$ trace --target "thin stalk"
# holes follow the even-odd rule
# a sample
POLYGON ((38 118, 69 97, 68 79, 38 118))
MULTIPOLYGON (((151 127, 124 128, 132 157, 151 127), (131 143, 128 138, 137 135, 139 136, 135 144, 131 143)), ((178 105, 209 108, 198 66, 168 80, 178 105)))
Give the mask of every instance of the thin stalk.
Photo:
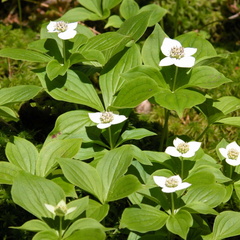
POLYGON ((66 41, 65 40, 61 40, 63 41, 63 64, 67 63, 66 62, 66 41))
POLYGON ((209 123, 198 137, 196 140, 197 141, 201 139, 202 139, 203 136, 206 132, 210 126, 209 123))
POLYGON ((59 238, 57 239, 61 240, 62 238, 62 223, 63 217, 61 216, 59 216, 59 238))
POLYGON ((18 7, 19 15, 20 29, 22 29, 22 13, 21 0, 18 0, 18 7))
POLYGON ((109 139, 110 149, 111 149, 115 148, 113 147, 112 134, 110 126, 108 129, 109 135, 109 139))
POLYGON ((174 202, 174 195, 173 194, 175 193, 171 193, 171 212, 173 216, 174 214, 175 207, 174 202))
POLYGON ((181 174, 180 176, 183 180, 184 176, 184 161, 183 157, 180 157, 181 165, 181 174))
POLYGON ((172 92, 176 91, 175 90, 177 78, 178 72, 178 67, 176 67, 173 81, 172 92))
POLYGON ((168 122, 170 114, 170 111, 168 109, 164 109, 165 111, 165 118, 163 130, 160 143, 159 151, 163 151, 164 145, 168 135, 168 122))
POLYGON ((232 178, 233 170, 233 166, 231 165, 230 164, 229 173, 229 178, 233 179, 232 178))

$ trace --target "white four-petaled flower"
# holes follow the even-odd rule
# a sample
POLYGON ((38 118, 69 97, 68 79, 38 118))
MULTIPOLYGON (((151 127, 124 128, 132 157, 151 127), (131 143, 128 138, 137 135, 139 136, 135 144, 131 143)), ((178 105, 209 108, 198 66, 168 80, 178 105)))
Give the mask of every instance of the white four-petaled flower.
POLYGON ((165 151, 168 154, 174 157, 184 157, 188 158, 194 156, 196 151, 200 148, 201 142, 197 142, 193 141, 187 143, 182 140, 178 138, 175 138, 173 142, 174 147, 172 146, 167 147, 165 151))
POLYGON ((219 151, 226 160, 227 163, 233 166, 237 166, 240 165, 240 146, 234 141, 226 146, 226 148, 219 148, 219 151))
POLYGON ((74 211, 76 208, 77 207, 72 207, 68 209, 66 204, 64 200, 62 200, 55 206, 48 204, 44 203, 46 204, 44 204, 45 206, 48 210, 49 211, 55 216, 57 215, 58 216, 65 216, 70 213, 74 211))
POLYGON ((166 37, 163 41, 161 48, 162 53, 166 56, 166 57, 161 60, 159 64, 159 66, 169 66, 174 64, 175 66, 185 68, 189 68, 193 67, 195 62, 195 58, 191 56, 196 53, 197 49, 188 47, 186 48, 182 47, 181 43, 178 41, 173 39, 167 38, 166 37))
POLYGON ((154 181, 158 186, 162 188, 162 191, 166 193, 171 193, 180 190, 188 188, 191 184, 186 182, 182 182, 182 180, 180 176, 178 175, 174 176, 172 176, 168 178, 167 177, 159 176, 153 176, 154 181))
POLYGON ((77 33, 77 31, 75 30, 79 22, 67 23, 63 21, 50 21, 50 22, 47 26, 47 28, 48 32, 52 33, 56 32, 58 33, 58 37, 64 40, 65 40, 69 39, 74 38, 77 33))
POLYGON ((112 125, 118 124, 126 120, 127 119, 124 115, 120 115, 112 113, 113 112, 109 112, 105 111, 107 112, 100 112, 92 113, 88 113, 90 119, 95 123, 97 123, 97 127, 100 129, 102 129, 110 127, 112 125))

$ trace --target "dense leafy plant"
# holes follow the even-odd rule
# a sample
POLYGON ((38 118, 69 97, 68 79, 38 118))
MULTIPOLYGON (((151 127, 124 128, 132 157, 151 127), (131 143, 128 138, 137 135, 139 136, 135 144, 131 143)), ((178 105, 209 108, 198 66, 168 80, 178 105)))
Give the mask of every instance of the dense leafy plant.
MULTIPOLYGON (((172 239, 176 237, 183 239, 223 239, 240 234, 239 221, 239 213, 233 208, 226 208, 230 204, 234 205, 240 199, 239 184, 239 168, 240 148, 236 142, 230 143, 223 139, 218 144, 216 148, 218 160, 203 151, 200 140, 205 131, 193 142, 188 136, 169 137, 169 116, 174 112, 180 117, 184 116, 185 110, 193 108, 202 113, 208 122, 207 129, 216 124, 239 126, 239 117, 229 115, 240 108, 240 99, 232 96, 222 96, 216 100, 206 92, 232 81, 210 65, 226 55, 218 55, 212 45, 196 32, 185 33, 173 39, 169 38, 158 23, 167 11, 156 5, 150 5, 140 8, 135 1, 111 1, 103 0, 79 1, 84 7, 71 10, 60 19, 42 26, 40 39, 29 44, 27 49, 15 49, 7 48, 0 50, 0 56, 20 60, 43 63, 45 67, 34 70, 41 83, 42 88, 34 86, 34 92, 22 97, 18 90, 25 86, 4 90, 12 93, 17 101, 23 101, 34 96, 42 89, 48 93, 53 99, 76 104, 77 109, 65 113, 59 116, 53 129, 45 140, 41 149, 37 149, 31 142, 23 138, 16 137, 7 144, 5 152, 8 161, 0 161, 0 183, 12 185, 11 192, 14 202, 36 217, 16 228, 36 232, 33 239, 64 239, 68 240, 81 239, 102 239, 118 237, 130 240, 137 239, 172 239), (162 107, 165 112, 164 128, 159 138, 159 151, 149 151, 141 149, 131 141, 157 135, 144 128, 129 127, 128 120, 131 110, 147 99, 162 107), (96 20, 109 18, 110 10, 121 2, 120 15, 108 20, 108 25, 119 23, 119 30, 95 35, 85 26, 77 24, 79 12, 84 19, 96 20), (110 215, 114 210, 114 204, 118 205, 121 210, 117 220, 111 224, 110 215), (139 41, 149 26, 154 26, 152 33, 140 45, 139 41), (153 10, 160 12, 157 19, 153 13, 153 10), (93 76, 99 81, 96 86, 93 76)), ((2 105, 14 101, 7 99, 2 105)))

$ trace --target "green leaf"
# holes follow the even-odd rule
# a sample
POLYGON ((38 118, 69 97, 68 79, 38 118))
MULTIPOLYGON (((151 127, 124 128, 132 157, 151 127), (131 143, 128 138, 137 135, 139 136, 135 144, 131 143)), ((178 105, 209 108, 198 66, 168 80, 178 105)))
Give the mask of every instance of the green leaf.
POLYGON ((95 13, 92 12, 85 8, 81 7, 76 7, 74 8, 69 10, 58 20, 62 20, 66 22, 75 22, 89 20, 100 20, 101 18, 100 16, 95 13))
POLYGON ((88 218, 92 218, 100 222, 101 221, 107 216, 109 209, 109 204, 102 204, 94 200, 90 199, 89 200, 89 204, 87 209, 86 210, 86 217, 88 218))
POLYGON ((134 145, 131 145, 133 157, 139 162, 144 165, 152 165, 152 164, 148 157, 145 153, 145 152, 141 150, 141 149, 134 145))
POLYGON ((213 102, 213 106, 218 109, 226 115, 232 112, 240 109, 240 99, 233 96, 226 96, 222 97, 213 102))
POLYGON ((75 72, 71 70, 68 70, 66 76, 59 76, 50 82, 45 72, 36 72, 40 80, 42 85, 48 94, 57 100, 86 105, 95 109, 99 111, 104 111, 101 101, 98 96, 93 86, 88 78, 84 74, 79 72, 75 72))
POLYGON ((10 227, 12 228, 22 230, 24 230, 36 232, 51 230, 51 228, 43 221, 35 219, 28 221, 23 224, 22 226, 18 227, 10 227))
POLYGON ((213 238, 211 238, 215 240, 226 239, 235 236, 239 236, 240 234, 240 214, 239 212, 229 211, 225 211, 221 213, 220 213, 215 219, 213 227, 213 238))
POLYGON ((191 203, 187 203, 183 208, 182 206, 182 209, 186 209, 188 212, 192 213, 209 214, 217 215, 219 213, 213 209, 206 204, 207 203, 201 202, 189 202, 191 203))
POLYGON ((112 27, 116 28, 120 28, 120 26, 121 26, 123 22, 121 18, 117 15, 113 15, 109 17, 107 22, 105 26, 103 27, 105 28, 112 27))
POLYGON ((64 64, 64 65, 59 63, 58 61, 54 59, 55 60, 53 60, 49 62, 48 63, 46 67, 46 72, 49 79, 52 80, 58 76, 59 75, 64 76, 66 73, 69 67, 69 64, 64 64))
POLYGON ((51 178, 52 181, 58 185, 63 189, 66 196, 67 197, 77 198, 77 195, 75 190, 75 186, 67 181, 63 176, 59 176, 57 177, 51 178))
POLYGON ((21 169, 13 164, 8 162, 1 161, 0 164, 0 184, 7 184, 11 185, 12 184, 14 179, 17 175, 18 173, 21 169))
POLYGON ((142 35, 143 35, 147 28, 150 15, 151 15, 151 12, 147 11, 149 12, 144 12, 140 13, 137 15, 133 16, 128 19, 122 24, 120 28, 117 32, 121 34, 129 36, 132 39, 136 42, 138 40, 139 40, 142 35))
POLYGON ((82 0, 78 0, 79 3, 86 8, 97 14, 101 17, 102 15, 102 10, 101 5, 102 1, 100 0, 94 0, 88 1, 82 0))
POLYGON ((120 75, 127 81, 129 81, 135 79, 141 78, 139 77, 146 78, 146 80, 152 79, 153 80, 157 83, 159 87, 164 88, 169 88, 168 84, 165 81, 161 73, 158 68, 153 67, 145 65, 142 65, 132 68, 128 71, 120 75))
POLYGON ((160 89, 155 81, 149 78, 150 79, 148 79, 144 77, 139 77, 138 79, 134 79, 130 81, 125 82, 124 86, 121 88, 114 102, 113 103, 113 107, 118 108, 131 108, 135 107, 141 103, 143 101, 150 98, 160 91, 160 89))
POLYGON ((174 92, 169 91, 171 90, 164 89, 159 91, 159 93, 154 96, 155 99, 157 103, 161 106, 170 110, 175 110, 179 116, 180 117, 182 117, 184 110, 190 108, 194 106, 202 103, 205 101, 205 97, 201 94, 195 91, 190 90, 186 89, 178 89, 174 92))
POLYGON ((76 221, 70 226, 64 235, 64 239, 72 240, 74 239, 78 240, 79 239, 83 240, 90 239, 88 240, 95 239, 93 240, 104 239, 102 240, 106 239, 101 237, 105 236, 105 232, 104 234, 105 227, 104 226, 94 219, 88 218, 84 218, 76 221), (96 236, 93 234, 92 233, 98 234, 96 236), (80 238, 76 238, 77 235, 80 238), (101 234, 99 235, 98 233, 100 232, 101 234), (96 238, 98 236, 101 238, 96 238), (82 233, 81 230, 84 230, 82 233), (86 236, 85 237, 85 238, 82 237, 86 236), (100 231, 95 231, 98 230, 100 231))
POLYGON ((104 197, 102 181, 96 169, 87 163, 76 160, 70 159, 62 158, 58 160, 58 161, 62 169, 64 175, 70 182, 95 196, 102 202, 104 197))
POLYGON ((114 201, 127 197, 131 194, 135 192, 141 188, 141 184, 136 176, 132 175, 126 175, 119 178, 112 184, 107 197, 107 201, 114 201))
POLYGON ((95 36, 95 37, 90 38, 86 44, 80 49, 80 53, 85 57, 88 59, 92 60, 96 60, 100 62, 100 63, 104 65, 113 55, 122 50, 123 50, 126 45, 131 39, 127 36, 123 34, 121 34, 117 32, 109 32, 101 34, 95 36), (101 58, 99 60, 99 54, 102 54, 101 58))
POLYGON ((57 167, 57 159, 60 158, 71 158, 75 156, 79 150, 80 147, 82 142, 80 139, 59 139, 61 140, 57 140, 50 142, 43 146, 43 147, 40 151, 38 160, 36 166, 36 174, 43 177, 48 175, 51 171, 57 167))
POLYGON ((0 51, 0 57, 5 57, 17 60, 27 61, 36 62, 49 62, 52 58, 49 56, 42 53, 30 50, 24 49, 17 49, 9 48, 5 48, 1 50, 0 51))
POLYGON ((53 218, 53 214, 47 210, 44 204, 46 203, 55 206, 62 200, 65 200, 65 195, 62 189, 56 184, 50 180, 41 177, 35 176, 25 172, 20 172, 14 180, 11 192, 14 202, 26 210, 40 219, 47 217, 48 218, 53 218))
POLYGON ((144 43, 142 50, 142 55, 143 61, 145 65, 149 65, 153 67, 159 68, 160 58, 160 51, 161 45, 165 37, 167 37, 166 33, 163 31, 159 24, 156 24, 154 30, 146 40, 144 43))
POLYGON ((119 9, 121 16, 125 19, 127 19, 133 16, 138 14, 139 8, 138 4, 133 0, 123 0, 121 4, 119 9))
POLYGON ((192 69, 191 78, 190 76, 189 82, 185 85, 183 85, 184 88, 191 87, 197 87, 209 89, 215 88, 220 86, 225 83, 231 82, 231 80, 227 78, 221 73, 212 67, 206 66, 199 66, 201 67, 196 67, 192 69))
POLYGON ((102 2, 102 6, 103 10, 107 9, 111 9, 118 5, 122 0, 103 0, 102 2))
POLYGON ((224 125, 229 125, 233 126, 240 127, 240 117, 228 117, 230 118, 225 118, 217 121, 217 123, 226 124, 224 125))
POLYGON ((193 224, 193 220, 191 214, 188 212, 184 210, 180 210, 175 214, 173 216, 173 214, 168 217, 166 224, 167 229, 171 232, 180 236, 181 238, 186 239, 189 229, 192 225, 193 224))
POLYGON ((98 162, 98 164, 96 168, 102 181, 104 187, 103 191, 104 201, 106 201, 110 190, 117 180, 126 172, 132 161, 132 154, 130 150, 131 147, 129 145, 125 145, 116 149, 114 149, 106 153, 102 159, 98 162))
POLYGON ((133 129, 124 131, 122 135, 121 134, 120 142, 119 140, 118 145, 120 145, 125 142, 129 140, 133 140, 133 139, 137 140, 142 139, 142 138, 152 136, 157 134, 155 133, 143 128, 139 128, 137 129, 133 129))
POLYGON ((97 240, 105 240, 106 238, 106 236, 103 230, 99 229, 91 228, 87 228, 85 229, 78 229, 70 236, 66 238, 63 239, 66 240, 97 240))
POLYGON ((87 209, 89 201, 89 197, 87 196, 82 198, 69 202, 67 205, 68 210, 69 209, 74 207, 75 209, 74 211, 66 215, 64 219, 68 220, 72 220, 76 219, 80 215, 87 209))
POLYGON ((210 171, 206 171, 202 170, 203 171, 196 172, 194 173, 185 180, 193 185, 188 189, 188 191, 182 198, 187 204, 196 201, 205 203, 212 208, 217 206, 224 201, 224 199, 226 195, 226 190, 224 186, 220 184, 216 183, 215 177, 210 171))
POLYGON ((149 19, 148 26, 152 26, 159 22, 165 15, 166 13, 167 15, 168 10, 165 9, 161 7, 157 4, 150 4, 143 6, 140 10, 139 12, 147 11, 151 12, 150 18, 149 19))
POLYGON ((36 164, 38 157, 38 151, 34 145, 30 142, 22 138, 18 137, 14 137, 14 138, 13 142, 8 142, 5 149, 6 155, 9 161, 10 162, 21 169, 32 174, 35 174, 36 170, 36 164))
POLYGON ((32 239, 33 240, 41 240, 45 239, 52 240, 58 240, 59 238, 59 236, 57 235, 55 230, 51 229, 52 230, 38 232, 32 239))
POLYGON ((42 89, 42 88, 37 86, 31 85, 19 85, 21 86, 17 86, 6 88, 1 88, 0 91, 0 105, 3 105, 13 103, 21 102, 29 100, 36 96, 42 89))
POLYGON ((10 108, 5 106, 0 106, 0 116, 6 120, 7 121, 17 121, 19 120, 18 117, 17 113, 10 108))
POLYGON ((72 111, 69 111, 63 114, 58 117, 55 123, 54 129, 50 132, 44 144, 48 143, 47 142, 59 139, 78 138, 80 138, 84 140, 88 139, 86 129, 86 127, 96 125, 90 119, 88 115, 89 112, 84 110, 76 110, 72 111))
POLYGON ((127 228, 133 231, 137 231, 138 232, 143 233, 151 231, 156 231, 162 228, 165 224, 168 217, 168 215, 154 207, 153 207, 149 205, 141 204, 138 206, 134 206, 131 208, 126 208, 123 212, 120 223, 120 228, 127 228))
POLYGON ((134 45, 130 48, 126 49, 123 51, 117 54, 106 64, 99 78, 99 82, 103 97, 104 103, 106 109, 110 106, 111 106, 114 100, 116 94, 124 83, 124 79, 122 77, 121 79, 121 74, 136 66, 141 64, 141 58, 140 54, 139 49, 136 45, 134 45))

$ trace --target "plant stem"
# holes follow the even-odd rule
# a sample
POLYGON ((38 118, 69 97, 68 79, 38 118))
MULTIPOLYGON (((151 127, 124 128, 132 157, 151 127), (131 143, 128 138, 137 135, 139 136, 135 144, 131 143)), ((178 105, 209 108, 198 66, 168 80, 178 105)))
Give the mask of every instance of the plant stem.
POLYGON ((62 221, 63 217, 61 216, 59 216, 59 240, 63 239, 62 238, 62 221))
POLYGON ((196 140, 197 141, 201 139, 206 132, 210 126, 209 123, 198 137, 196 140))
POLYGON ((109 139, 110 149, 111 149, 115 148, 113 147, 112 134, 110 126, 108 129, 109 135, 109 139))
POLYGON ((164 145, 168 135, 168 122, 170 114, 170 111, 168 109, 164 109, 165 111, 165 120, 163 130, 161 139, 160 144, 159 151, 163 151, 164 145))
POLYGON ((184 176, 184 161, 183 157, 180 157, 181 165, 181 174, 180 176, 183 180, 184 176))
POLYGON ((61 40, 63 41, 63 64, 67 63, 66 62, 66 41, 65 40, 61 40))
POLYGON ((177 78, 178 72, 178 67, 176 67, 173 81, 172 92, 176 91, 175 90, 177 78))
POLYGON ((175 207, 174 204, 174 195, 173 194, 175 193, 171 193, 171 212, 173 216, 174 214, 175 207))

